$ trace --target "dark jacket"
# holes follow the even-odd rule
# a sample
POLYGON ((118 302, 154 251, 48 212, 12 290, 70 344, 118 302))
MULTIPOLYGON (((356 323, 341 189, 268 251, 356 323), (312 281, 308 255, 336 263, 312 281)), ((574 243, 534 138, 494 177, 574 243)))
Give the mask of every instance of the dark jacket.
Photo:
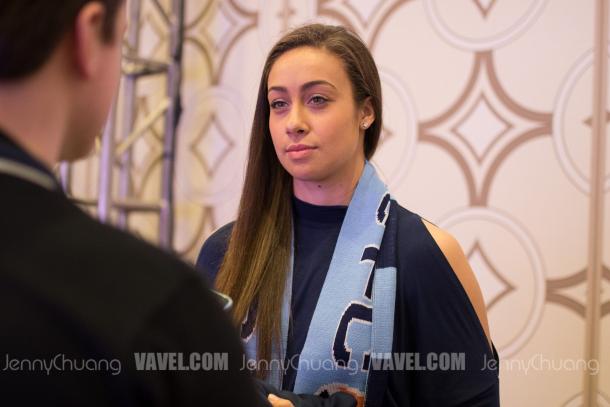
MULTIPOLYGON (((241 369, 243 350, 230 321, 205 283, 182 261, 132 236, 97 222, 71 202, 58 187, 47 188, 6 171, 0 171, 0 370, 0 405, 91 406, 230 406, 259 405, 259 399, 247 372, 241 369), (206 363, 215 353, 218 361, 216 365, 206 363)), ((0 134, 0 160, 9 161, 30 169, 43 177, 51 175, 46 169, 7 138, 0 134)))

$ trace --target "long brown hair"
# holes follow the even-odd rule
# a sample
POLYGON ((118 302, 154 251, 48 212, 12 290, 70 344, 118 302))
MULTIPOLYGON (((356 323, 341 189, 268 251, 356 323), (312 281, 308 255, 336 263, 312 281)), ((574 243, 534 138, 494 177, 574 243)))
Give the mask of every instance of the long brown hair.
MULTIPOLYGON (((257 355, 259 360, 270 361, 273 345, 279 345, 282 298, 290 259, 292 232, 292 178, 280 163, 275 152, 269 128, 269 118, 270 110, 267 98, 268 76, 273 65, 280 56, 291 49, 305 46, 323 49, 340 58, 350 80, 356 104, 361 104, 369 98, 375 114, 375 120, 365 133, 364 144, 365 158, 370 159, 377 146, 382 126, 381 86, 377 69, 372 57, 366 46, 358 36, 342 27, 314 24, 295 29, 283 36, 270 51, 265 63, 260 83, 252 128, 247 169, 237 219, 234 225, 228 247, 216 281, 216 288, 234 298, 233 314, 236 322, 241 323, 246 317, 251 306, 256 306, 257 355)), ((267 374, 260 363, 256 374, 263 379, 267 374)))

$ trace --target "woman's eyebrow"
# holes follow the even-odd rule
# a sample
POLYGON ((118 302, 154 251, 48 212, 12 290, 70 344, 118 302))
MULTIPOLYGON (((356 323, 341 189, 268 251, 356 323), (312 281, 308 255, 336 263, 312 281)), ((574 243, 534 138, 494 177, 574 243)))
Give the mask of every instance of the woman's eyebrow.
MULTIPOLYGON (((313 87, 321 85, 326 85, 331 87, 336 90, 336 87, 331 83, 327 81, 323 80, 315 80, 306 83, 301 86, 301 92, 305 91, 313 87)), ((273 86, 268 89, 268 93, 275 91, 282 93, 287 93, 288 91, 286 87, 280 86, 273 86)))
POLYGON ((327 81, 323 80, 314 80, 316 81, 311 81, 306 83, 301 86, 301 91, 304 91, 316 86, 321 85, 326 85, 331 87, 336 90, 336 87, 331 83, 327 81))

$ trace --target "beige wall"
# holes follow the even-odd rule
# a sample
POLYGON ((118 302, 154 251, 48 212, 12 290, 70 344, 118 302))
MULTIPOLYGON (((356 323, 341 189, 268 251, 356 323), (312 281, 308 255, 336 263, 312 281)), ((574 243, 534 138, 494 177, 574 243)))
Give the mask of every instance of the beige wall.
MULTIPOLYGON (((603 317, 595 322, 601 331, 599 354, 590 366, 600 363, 598 405, 610 406, 610 170, 610 140, 605 151, 606 174, 591 174, 592 139, 600 134, 592 133, 593 88, 605 85, 594 78, 593 60, 595 15, 595 0, 380 0, 241 0, 212 2, 188 0, 183 97, 184 111, 180 126, 175 189, 177 198, 176 249, 186 258, 193 261, 203 240, 216 228, 233 219, 240 194, 250 123, 263 57, 282 30, 311 20, 349 25, 365 39, 377 60, 383 83, 385 117, 384 140, 373 161, 402 205, 449 230, 459 239, 480 281, 487 303, 493 339, 501 354, 501 395, 504 406, 580 406, 584 385, 587 332, 592 332, 585 319, 587 272, 590 256, 590 208, 592 180, 605 176, 603 271, 602 289, 603 317)), ((156 198, 158 190, 161 123, 136 144, 133 174, 133 186, 141 197, 156 198)), ((166 31, 152 6, 145 5, 141 20, 141 48, 146 56, 162 58, 167 52, 166 31)), ((78 164, 74 182, 76 195, 96 197, 96 158, 78 164)), ((152 78, 139 83, 139 117, 153 108, 163 93, 164 80, 152 78)), ((154 215, 137 215, 130 220, 133 229, 154 241, 157 221, 154 215)))

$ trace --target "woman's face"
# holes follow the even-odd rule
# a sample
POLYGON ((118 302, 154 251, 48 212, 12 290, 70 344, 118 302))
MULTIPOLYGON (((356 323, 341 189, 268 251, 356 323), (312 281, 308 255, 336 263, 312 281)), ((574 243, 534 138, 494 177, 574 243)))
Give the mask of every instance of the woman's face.
POLYGON ((268 101, 270 106, 269 127, 276 153, 282 165, 292 176, 295 182, 307 182, 323 183, 329 181, 341 182, 350 180, 359 175, 365 159, 363 143, 364 131, 362 124, 370 125, 375 118, 369 101, 360 106, 355 103, 351 84, 341 60, 326 50, 309 47, 301 47, 289 51, 280 56, 271 68, 268 79, 268 101))

